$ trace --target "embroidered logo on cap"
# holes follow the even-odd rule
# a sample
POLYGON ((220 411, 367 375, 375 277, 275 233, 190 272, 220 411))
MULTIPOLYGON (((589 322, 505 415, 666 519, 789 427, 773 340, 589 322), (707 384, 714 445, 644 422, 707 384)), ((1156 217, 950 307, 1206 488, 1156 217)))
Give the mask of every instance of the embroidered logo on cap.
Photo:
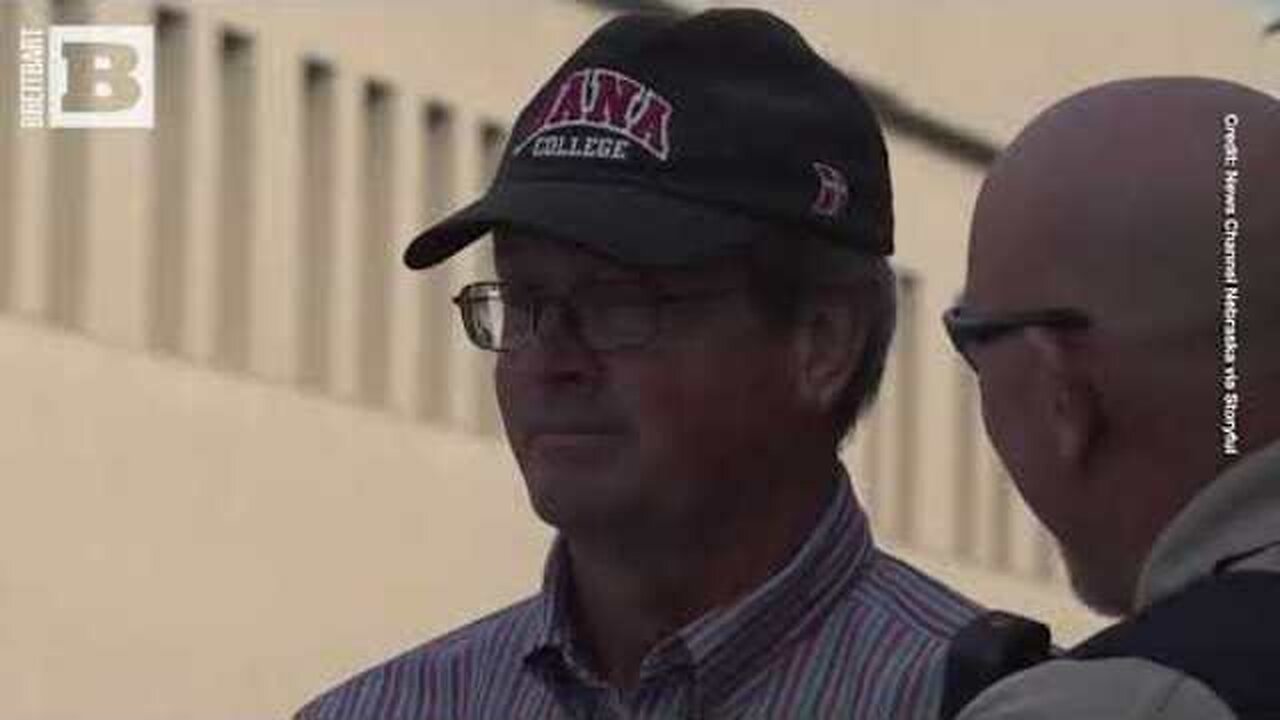
POLYGON ((568 75, 544 95, 545 99, 534 113, 528 132, 511 153, 518 156, 528 146, 533 157, 576 157, 618 160, 628 160, 632 146, 638 147, 660 161, 666 161, 669 155, 672 106, 664 97, 642 83, 620 72, 602 68, 585 68, 568 75), (556 132, 573 128, 608 130, 607 135, 556 132))
POLYGON ((812 166, 818 176, 819 182, 818 194, 811 208, 813 213, 821 216, 833 218, 843 213, 848 203, 849 197, 849 187, 844 175, 837 169, 829 165, 819 162, 813 162, 812 166))

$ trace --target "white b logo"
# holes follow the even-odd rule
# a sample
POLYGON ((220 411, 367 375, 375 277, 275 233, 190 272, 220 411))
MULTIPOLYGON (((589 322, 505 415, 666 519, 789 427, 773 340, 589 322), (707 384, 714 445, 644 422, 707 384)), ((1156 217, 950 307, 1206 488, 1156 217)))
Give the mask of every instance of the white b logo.
POLYGON ((154 34, 152 26, 76 26, 56 25, 49 28, 48 98, 50 127, 79 128, 149 128, 154 126, 154 34))

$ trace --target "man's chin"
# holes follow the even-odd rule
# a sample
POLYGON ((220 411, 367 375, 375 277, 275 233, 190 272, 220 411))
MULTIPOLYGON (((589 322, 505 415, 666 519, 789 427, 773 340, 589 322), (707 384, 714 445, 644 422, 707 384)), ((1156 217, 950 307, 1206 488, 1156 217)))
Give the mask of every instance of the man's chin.
POLYGON ((599 516, 612 514, 609 498, 612 494, 608 481, 609 475, 603 472, 577 467, 571 469, 550 467, 544 464, 530 464, 524 472, 525 483, 530 502, 537 516, 550 525, 562 529, 590 521, 599 516))
POLYGON ((1131 601, 1119 596, 1123 595, 1110 587, 1111 583, 1107 583, 1102 580, 1104 573, 1089 570, 1068 553, 1064 552, 1063 557, 1072 590, 1078 600, 1092 611, 1104 616, 1117 618, 1126 616, 1132 612, 1131 601))
POLYGON ((601 534, 616 535, 623 531, 625 522, 635 514, 617 507, 610 507, 598 502, 589 504, 566 501, 562 498, 550 497, 543 495, 531 495, 531 503, 535 514, 546 524, 567 535, 587 536, 601 534))
POLYGON ((647 515, 641 498, 626 493, 624 488, 611 487, 599 476, 590 478, 557 476, 526 479, 526 485, 532 509, 542 521, 568 535, 627 535, 627 528, 636 526, 639 519, 647 515))

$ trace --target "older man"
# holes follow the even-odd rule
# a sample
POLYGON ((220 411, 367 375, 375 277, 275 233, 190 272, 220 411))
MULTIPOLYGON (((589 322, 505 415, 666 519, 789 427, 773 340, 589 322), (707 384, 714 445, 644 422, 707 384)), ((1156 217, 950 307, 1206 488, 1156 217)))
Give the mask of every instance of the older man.
POLYGON ((964 719, 1192 718, 1280 718, 1280 635, 1273 617, 1280 600, 1280 349, 1280 101, 1239 85, 1206 79, 1168 78, 1115 82, 1083 92, 1054 106, 1032 122, 999 160, 982 189, 973 220, 968 277, 962 303, 945 318, 953 340, 978 373, 986 428, 1023 496, 1059 542, 1076 591, 1089 606, 1129 618, 1071 652, 991 687, 961 715, 964 719))
POLYGON ((472 342, 498 354, 496 386, 505 427, 537 515, 558 530, 541 593, 366 672, 310 704, 298 717, 308 720, 364 718, 932 718, 937 710, 946 640, 974 611, 966 601, 876 548, 836 451, 876 389, 893 327, 892 214, 885 148, 877 121, 859 91, 780 20, 763 12, 725 10, 688 17, 626 16, 598 29, 540 91, 519 118, 495 181, 485 197, 417 237, 405 255, 410 268, 428 267, 492 230, 498 279, 467 285, 455 299, 472 342))

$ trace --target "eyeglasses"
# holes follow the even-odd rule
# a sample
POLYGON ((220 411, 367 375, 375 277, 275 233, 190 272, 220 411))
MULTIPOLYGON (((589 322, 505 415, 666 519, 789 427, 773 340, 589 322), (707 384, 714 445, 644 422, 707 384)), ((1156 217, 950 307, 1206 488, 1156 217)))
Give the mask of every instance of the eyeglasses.
POLYGON ((677 293, 663 292, 644 282, 594 281, 581 284, 564 295, 542 293, 524 284, 486 281, 466 285, 452 300, 459 309, 468 338, 480 349, 503 352, 521 348, 534 337, 547 308, 555 304, 566 311, 563 317, 589 349, 600 351, 640 348, 648 344, 657 334, 660 318, 660 308, 665 305, 741 293, 746 288, 738 287, 677 293))
POLYGON ((1071 330, 1085 329, 1092 324, 1090 318, 1081 311, 1068 308, 1057 308, 1001 313, 978 313, 958 305, 946 310, 942 319, 948 335, 956 350, 972 368, 976 369, 971 353, 975 346, 991 342, 1009 334, 1031 327, 1044 327, 1071 330))

